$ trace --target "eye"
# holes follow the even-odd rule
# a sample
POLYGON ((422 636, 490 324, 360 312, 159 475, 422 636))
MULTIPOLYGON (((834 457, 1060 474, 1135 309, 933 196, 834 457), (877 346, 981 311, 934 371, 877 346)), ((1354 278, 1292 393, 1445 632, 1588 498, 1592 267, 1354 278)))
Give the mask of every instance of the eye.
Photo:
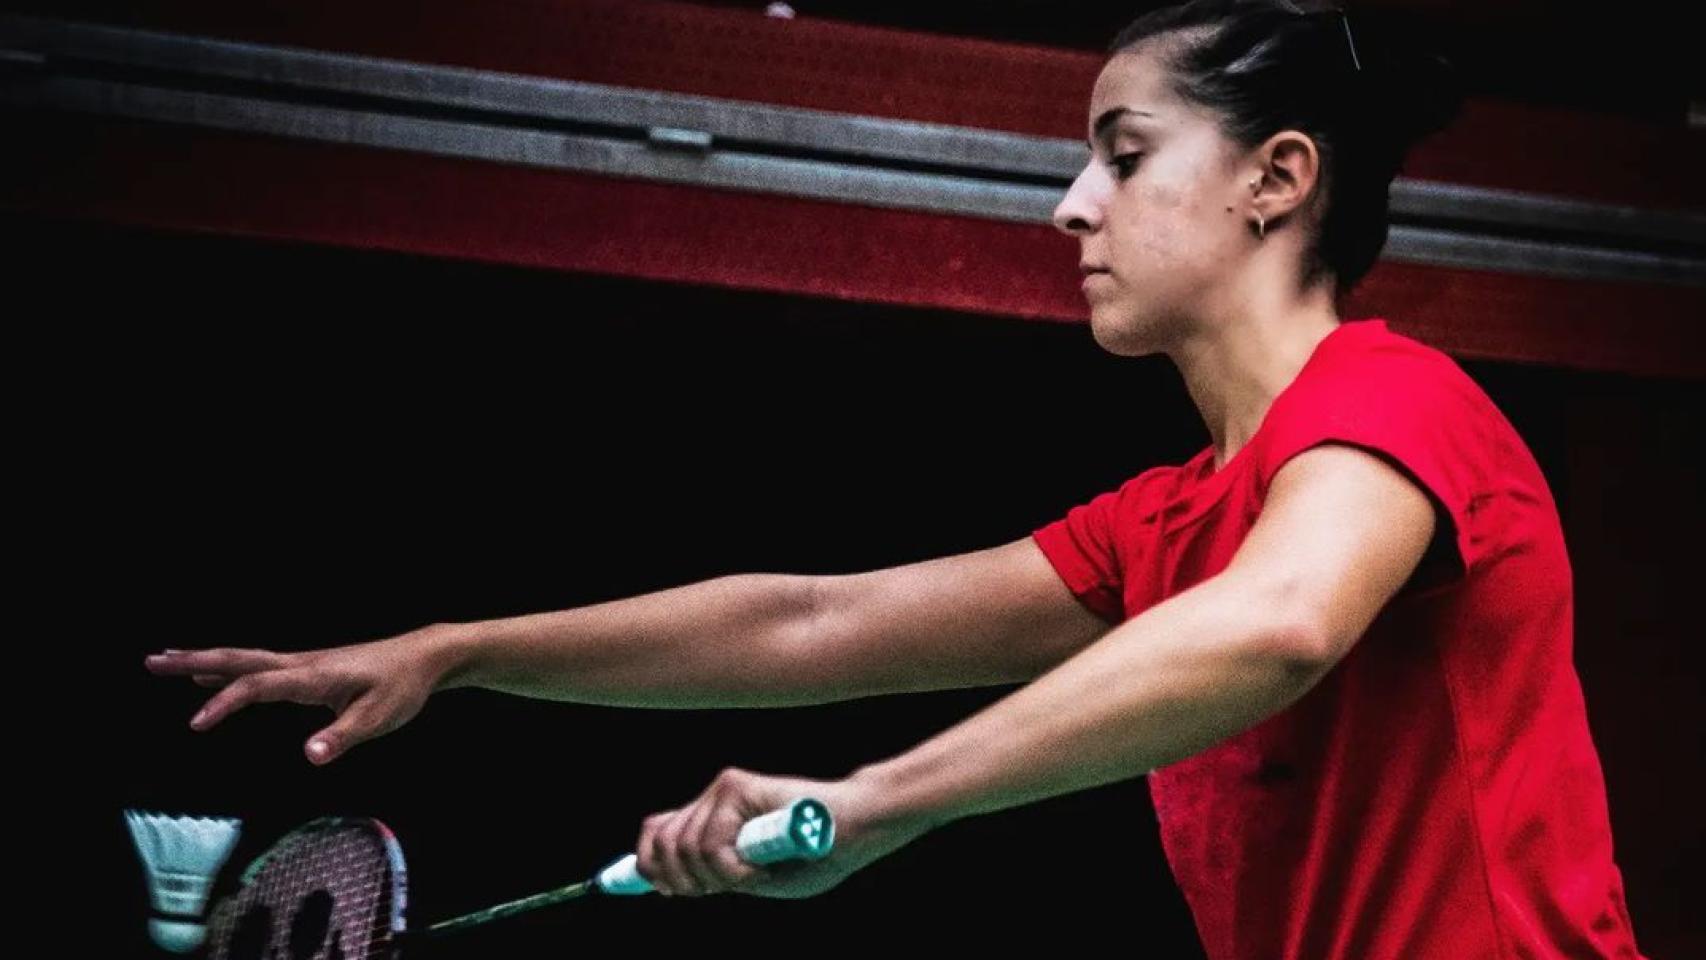
POLYGON ((1116 156, 1110 160, 1110 164, 1116 172, 1118 180, 1128 179, 1135 171, 1138 161, 1143 155, 1140 151, 1116 156))

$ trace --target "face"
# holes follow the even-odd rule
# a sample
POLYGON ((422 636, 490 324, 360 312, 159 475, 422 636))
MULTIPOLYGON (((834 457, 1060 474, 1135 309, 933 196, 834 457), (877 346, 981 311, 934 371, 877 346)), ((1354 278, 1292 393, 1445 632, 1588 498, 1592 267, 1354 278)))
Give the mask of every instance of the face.
POLYGON ((1219 130, 1212 115, 1171 95, 1158 59, 1141 47, 1112 57, 1096 81, 1089 109, 1091 158, 1053 214, 1056 227, 1079 238, 1093 335, 1110 352, 1131 357, 1157 352, 1189 335, 1202 316, 1209 315, 1212 297, 1252 249, 1250 174, 1237 170, 1242 153, 1219 130))

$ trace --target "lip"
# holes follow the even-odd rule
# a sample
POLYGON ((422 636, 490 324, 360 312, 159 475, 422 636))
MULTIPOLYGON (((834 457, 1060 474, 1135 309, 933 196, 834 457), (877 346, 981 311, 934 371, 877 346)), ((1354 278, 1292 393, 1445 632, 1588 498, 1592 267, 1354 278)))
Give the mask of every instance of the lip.
POLYGON ((1081 288, 1085 290, 1089 289, 1099 280, 1112 278, 1110 272, 1106 270, 1091 270, 1086 272, 1081 284, 1081 288))

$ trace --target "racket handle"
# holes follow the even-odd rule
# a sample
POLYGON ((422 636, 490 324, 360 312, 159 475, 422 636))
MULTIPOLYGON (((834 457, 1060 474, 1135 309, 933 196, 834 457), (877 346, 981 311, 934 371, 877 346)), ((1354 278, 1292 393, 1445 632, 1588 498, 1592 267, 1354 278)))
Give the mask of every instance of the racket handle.
MULTIPOLYGON (((834 822, 828 808, 816 799, 803 798, 783 807, 745 822, 737 836, 736 849, 743 860, 755 866, 791 860, 816 860, 828 855, 833 846, 834 822)), ((636 854, 627 854, 600 871, 593 882, 603 893, 614 895, 638 895, 652 892, 654 888, 638 871, 636 854)))

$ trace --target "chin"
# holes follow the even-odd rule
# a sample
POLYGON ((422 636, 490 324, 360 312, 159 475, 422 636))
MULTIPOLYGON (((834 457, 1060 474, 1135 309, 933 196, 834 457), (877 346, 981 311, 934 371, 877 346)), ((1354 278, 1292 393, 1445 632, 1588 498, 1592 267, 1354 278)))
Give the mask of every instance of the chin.
POLYGON ((1116 301, 1106 301, 1092 304, 1090 308, 1090 325, 1093 338, 1105 351, 1118 356, 1131 357, 1147 356, 1161 351, 1162 347, 1158 319, 1135 311, 1130 304, 1121 304, 1116 301))

